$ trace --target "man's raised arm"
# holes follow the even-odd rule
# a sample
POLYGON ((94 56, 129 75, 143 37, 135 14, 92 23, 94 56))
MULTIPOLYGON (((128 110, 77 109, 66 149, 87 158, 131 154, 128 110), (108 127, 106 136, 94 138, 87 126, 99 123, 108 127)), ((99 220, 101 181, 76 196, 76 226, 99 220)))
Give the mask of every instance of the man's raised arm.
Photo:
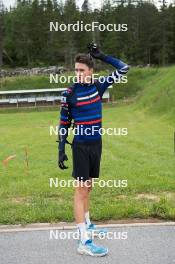
POLYGON ((125 63, 118 59, 112 56, 103 54, 95 43, 90 43, 88 47, 89 48, 89 52, 92 57, 96 59, 98 59, 115 67, 117 69, 113 73, 108 76, 105 77, 105 80, 103 77, 103 82, 102 82, 99 77, 98 84, 98 85, 100 89, 100 96, 102 97, 103 94, 108 87, 116 80, 120 80, 121 77, 128 72, 129 68, 129 66, 125 63))

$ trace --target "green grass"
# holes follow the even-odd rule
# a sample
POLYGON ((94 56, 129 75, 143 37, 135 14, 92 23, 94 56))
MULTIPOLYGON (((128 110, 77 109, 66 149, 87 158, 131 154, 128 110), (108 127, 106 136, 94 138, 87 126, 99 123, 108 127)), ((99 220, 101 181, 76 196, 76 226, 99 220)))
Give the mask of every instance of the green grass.
MULTIPOLYGON (((109 219, 157 217, 163 219, 175 220, 175 159, 173 142, 175 97, 174 90, 174 67, 155 70, 151 73, 151 69, 138 69, 134 69, 137 80, 139 88, 135 96, 134 103, 127 105, 110 104, 104 106, 103 115, 103 127, 128 128, 128 136, 103 136, 103 151, 101 167, 101 180, 113 179, 118 181, 127 180, 129 186, 117 188, 101 188, 97 186, 93 190, 91 203, 93 220, 105 220, 109 219), (166 95, 166 88, 171 96, 166 95), (143 80, 144 73, 146 79, 143 80)), ((6 168, 0 162, 0 223, 7 224, 39 222, 73 221, 73 188, 49 188, 49 178, 71 179, 71 148, 67 146, 69 170, 62 171, 57 168, 57 152, 56 135, 49 136, 49 125, 57 126, 58 121, 59 111, 42 111, 11 113, 0 113, 0 120, 0 157, 1 161, 10 155, 16 154, 16 158, 10 161, 6 168), (29 170, 26 169, 25 158, 25 150, 26 146, 29 154, 29 170)))
POLYGON ((175 121, 175 80, 174 75, 175 71, 175 67, 168 67, 166 68, 160 68, 154 76, 154 78, 150 78, 143 86, 144 89, 140 92, 138 97, 137 100, 139 109, 143 109, 143 108, 149 112, 149 114, 157 114, 165 117, 166 120, 167 116, 172 117, 173 121, 175 121))
MULTIPOLYGON (((105 107, 104 112, 104 127, 128 127, 128 136, 103 136, 103 153, 101 171, 101 178, 105 180, 112 179, 128 181, 128 187, 122 188, 105 188, 95 187, 92 196, 92 216, 94 220, 111 219, 117 219, 125 217, 139 217, 144 218, 150 216, 161 217, 167 219, 175 219, 175 210, 174 206, 175 198, 175 184, 173 142, 173 127, 160 118, 147 116, 143 112, 135 111, 135 113, 130 105, 123 107, 105 107), (147 193, 156 195, 161 201, 147 199, 149 198, 137 199, 137 194, 143 194, 147 193), (167 194, 171 194, 169 199, 167 194)), ((49 136, 49 125, 55 126, 57 123, 58 112, 44 112, 0 114, 1 126, 0 131, 2 136, 0 145, 1 149, 0 160, 10 155, 17 154, 16 158, 10 161, 7 167, 0 166, 0 212, 0 222, 4 223, 49 222, 62 220, 67 221, 73 221, 72 206, 72 202, 73 188, 49 188, 49 178, 71 179, 71 149, 67 147, 69 159, 68 163, 69 169, 63 172, 57 168, 57 146, 55 142, 56 136, 49 136), (29 170, 26 169, 24 148, 28 147, 29 157, 29 170)))
POLYGON ((0 81, 0 91, 13 90, 23 90, 36 89, 51 88, 66 87, 66 84, 62 84, 58 83, 58 84, 53 83, 51 84, 50 82, 49 75, 44 76, 40 75, 42 76, 28 76, 10 77, 2 78, 0 81))

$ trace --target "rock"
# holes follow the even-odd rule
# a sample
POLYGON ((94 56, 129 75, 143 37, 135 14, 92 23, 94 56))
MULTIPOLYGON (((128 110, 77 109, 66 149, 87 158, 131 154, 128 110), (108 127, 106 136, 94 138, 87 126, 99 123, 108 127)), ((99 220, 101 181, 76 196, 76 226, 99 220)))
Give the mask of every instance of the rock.
POLYGON ((32 69, 24 68, 19 68, 12 70, 0 70, 0 78, 9 77, 19 76, 36 75, 47 75, 51 73, 56 74, 60 74, 66 71, 66 69, 64 67, 60 66, 49 66, 51 67, 31 68, 32 69))

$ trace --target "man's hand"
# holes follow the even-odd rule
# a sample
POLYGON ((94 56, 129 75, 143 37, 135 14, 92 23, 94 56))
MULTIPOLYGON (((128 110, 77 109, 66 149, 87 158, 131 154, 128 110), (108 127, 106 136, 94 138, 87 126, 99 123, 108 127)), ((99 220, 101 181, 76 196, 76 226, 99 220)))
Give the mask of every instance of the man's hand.
POLYGON ((92 57, 96 59, 101 59, 102 61, 105 55, 100 51, 100 50, 97 44, 92 42, 90 43, 89 43, 87 47, 88 47, 89 52, 92 57))
POLYGON ((59 151, 58 160, 58 165, 60 169, 67 169, 68 167, 64 165, 64 161, 67 161, 68 159, 68 158, 64 151, 59 151))

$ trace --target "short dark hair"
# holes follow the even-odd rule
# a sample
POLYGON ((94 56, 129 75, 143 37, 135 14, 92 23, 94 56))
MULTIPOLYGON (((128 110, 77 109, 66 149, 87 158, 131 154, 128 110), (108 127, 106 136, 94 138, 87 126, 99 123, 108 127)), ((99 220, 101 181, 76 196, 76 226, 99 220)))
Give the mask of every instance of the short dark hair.
POLYGON ((76 55, 75 58, 75 63, 78 62, 76 63, 81 63, 85 64, 90 68, 94 68, 94 63, 92 57, 88 54, 80 53, 76 55))

